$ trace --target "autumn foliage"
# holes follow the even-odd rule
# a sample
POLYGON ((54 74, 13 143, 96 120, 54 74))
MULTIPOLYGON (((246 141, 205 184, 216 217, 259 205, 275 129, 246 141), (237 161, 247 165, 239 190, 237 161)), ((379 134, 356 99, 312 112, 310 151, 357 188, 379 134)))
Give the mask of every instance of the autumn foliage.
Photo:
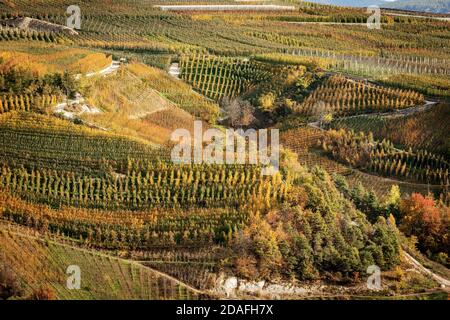
POLYGON ((408 198, 401 201, 400 210, 403 215, 403 220, 401 225, 401 229, 406 235, 418 237, 418 247, 421 251, 425 252, 430 256, 440 255, 441 259, 445 256, 448 264, 448 257, 450 249, 450 208, 442 203, 438 203, 430 196, 425 197, 419 193, 414 193, 408 198))

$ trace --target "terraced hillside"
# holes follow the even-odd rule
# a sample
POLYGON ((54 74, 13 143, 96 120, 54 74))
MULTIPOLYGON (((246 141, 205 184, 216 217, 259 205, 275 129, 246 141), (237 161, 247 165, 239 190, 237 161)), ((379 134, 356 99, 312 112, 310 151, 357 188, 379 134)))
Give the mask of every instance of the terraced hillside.
POLYGON ((360 170, 364 168, 349 167, 335 159, 327 155, 321 148, 320 143, 324 138, 327 133, 316 128, 306 127, 300 127, 284 131, 281 135, 281 143, 288 149, 293 151, 298 158, 299 163, 311 168, 316 166, 320 166, 333 175, 343 175, 352 187, 356 187, 361 184, 368 190, 373 190, 380 198, 389 193, 393 186, 398 186, 404 196, 417 192, 426 195, 430 193, 440 195, 445 187, 439 184, 427 184, 419 181, 403 181, 403 178, 392 175, 385 175, 381 172, 365 172, 360 170))
POLYGON ((99 52, 77 48, 72 48, 63 44, 57 44, 50 46, 46 43, 24 43, 20 41, 11 41, 0 49, 0 57, 3 62, 0 71, 5 72, 5 70, 15 67, 24 68, 30 71, 43 75, 47 73, 60 72, 66 70, 76 73, 80 73, 85 74, 99 71, 111 65, 112 61, 112 56, 99 52))
POLYGON ((334 129, 346 128, 357 132, 362 131, 366 133, 372 132, 375 138, 381 140, 385 137, 395 144, 406 149, 410 148, 415 149, 423 149, 433 153, 436 153, 449 156, 450 148, 448 137, 448 124, 450 121, 450 109, 447 104, 432 105, 428 110, 421 112, 405 116, 385 116, 357 117, 338 119, 331 124, 334 129))
POLYGON ((433 185, 440 185, 444 186, 449 185, 449 164, 443 156, 439 156, 425 151, 407 151, 395 149, 390 141, 384 139, 382 142, 374 140, 372 136, 361 133, 358 134, 341 129, 340 131, 331 130, 327 132, 323 139, 318 142, 321 148, 328 154, 339 161, 352 167, 361 168, 387 176, 397 176, 409 180, 417 181, 433 185))
POLYGON ((157 157, 162 152, 148 142, 78 125, 50 116, 41 115, 36 113, 18 112, 10 112, 1 115, 0 130, 1 136, 2 162, 12 166, 23 166, 27 168, 38 168, 43 169, 81 172, 101 170, 103 162, 108 160, 124 167, 128 157, 139 158, 149 156, 157 157))
POLYGON ((80 249, 50 241, 44 241, 29 235, 10 232, 3 224, 0 230, 0 248, 1 266, 5 265, 12 269, 13 278, 20 283, 18 290, 23 297, 45 293, 47 298, 64 299, 95 300, 121 299, 160 300, 188 300, 197 299, 202 296, 199 292, 170 277, 137 263, 105 255, 97 252, 80 249), (81 290, 67 288, 67 279, 71 276, 67 272, 68 267, 74 265, 79 266, 81 273, 81 290))
POLYGON ((240 199, 281 199, 287 191, 288 186, 282 182, 280 175, 263 179, 260 173, 261 168, 257 166, 233 165, 228 166, 212 165, 176 165, 169 161, 167 151, 154 147, 147 143, 91 129, 69 125, 65 121, 32 114, 11 113, 2 116, 3 149, 2 188, 21 195, 26 198, 55 204, 60 203, 81 206, 111 208, 125 206, 131 208, 162 206, 171 207, 197 205, 215 206, 221 204, 237 205, 240 199), (47 126, 43 127, 38 123, 45 121, 47 126))
POLYGON ((223 97, 234 97, 245 92, 252 85, 268 80, 270 74, 267 66, 250 61, 241 59, 232 59, 223 57, 207 56, 202 56, 184 56, 181 60, 181 78, 192 85, 197 90, 201 93, 213 99, 217 100, 223 97))
POLYGON ((290 0, 244 3, 232 0, 190 1, 123 0, 80 0, 81 27, 70 32, 65 28, 70 0, 0 0, 0 299, 130 299, 291 298, 369 298, 443 297, 450 266, 448 123, 450 59, 450 23, 430 13, 428 19, 383 12, 380 29, 367 27, 368 13, 363 9, 328 6, 290 0), (66 286, 68 265, 81 267, 81 290, 69 290, 66 286), (279 165, 272 175, 262 174, 268 152, 275 158, 279 146, 279 165), (375 292, 367 284, 375 265, 383 277, 375 292), (255 132, 257 139, 257 164, 246 151, 255 132), (181 142, 188 142, 194 136, 194 148, 180 150, 181 142), (222 139, 226 129, 234 129, 233 144, 230 138, 222 139), (185 136, 176 142, 177 129, 184 129, 185 136), (266 132, 270 148, 264 148, 266 132), (201 122, 202 133, 194 132, 201 122))
POLYGON ((298 113, 313 114, 323 105, 325 112, 331 113, 337 116, 348 115, 352 115, 360 113, 380 113, 408 108, 421 105, 425 103, 424 96, 413 91, 405 91, 398 89, 384 88, 353 81, 341 76, 332 76, 321 85, 298 106, 298 113))

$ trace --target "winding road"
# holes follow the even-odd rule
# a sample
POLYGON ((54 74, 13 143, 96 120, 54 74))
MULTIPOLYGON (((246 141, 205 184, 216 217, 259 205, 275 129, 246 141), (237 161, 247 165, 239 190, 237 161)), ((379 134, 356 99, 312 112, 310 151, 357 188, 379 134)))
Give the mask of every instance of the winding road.
POLYGON ((91 77, 97 75, 101 75, 105 76, 113 73, 117 71, 120 67, 120 63, 119 61, 115 61, 113 59, 112 64, 107 67, 99 71, 86 74, 85 76, 87 77, 91 77))

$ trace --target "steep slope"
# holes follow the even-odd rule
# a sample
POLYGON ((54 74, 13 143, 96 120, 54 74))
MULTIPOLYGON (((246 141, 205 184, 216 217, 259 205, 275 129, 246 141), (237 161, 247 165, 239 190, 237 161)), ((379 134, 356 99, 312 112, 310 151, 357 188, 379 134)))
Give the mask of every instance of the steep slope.
POLYGON ((29 235, 7 231, 3 224, 0 228, 0 268, 12 270, 13 278, 20 283, 18 290, 21 297, 32 297, 41 292, 47 292, 44 298, 101 300, 110 299, 137 299, 168 300, 199 299, 200 292, 168 276, 134 262, 105 255, 97 252, 80 249, 51 241, 44 241, 29 235), (81 289, 69 289, 66 284, 71 272, 67 273, 68 266, 76 266, 80 268, 81 289))
POLYGON ((217 104, 211 102, 202 96, 194 92, 189 85, 168 75, 164 71, 138 63, 131 63, 121 67, 119 72, 106 78, 101 77, 93 81, 87 100, 88 104, 96 106, 102 110, 101 114, 85 115, 81 117, 89 122, 119 133, 143 138, 156 144, 168 144, 173 129, 180 128, 189 130, 193 129, 194 120, 198 119, 213 123, 218 116, 219 110, 217 104))

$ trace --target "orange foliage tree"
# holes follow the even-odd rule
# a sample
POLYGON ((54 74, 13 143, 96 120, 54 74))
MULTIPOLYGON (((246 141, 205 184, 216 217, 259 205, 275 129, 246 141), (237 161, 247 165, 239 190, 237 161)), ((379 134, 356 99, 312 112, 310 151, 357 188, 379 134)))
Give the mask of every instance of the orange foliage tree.
POLYGON ((413 193, 410 197, 401 201, 400 208, 403 219, 400 228, 405 234, 409 236, 413 235, 417 237, 418 241, 418 246, 421 251, 426 252, 429 256, 440 255, 442 258, 444 255, 447 261, 450 249, 450 208, 441 203, 437 203, 431 196, 425 197, 421 194, 413 193))

